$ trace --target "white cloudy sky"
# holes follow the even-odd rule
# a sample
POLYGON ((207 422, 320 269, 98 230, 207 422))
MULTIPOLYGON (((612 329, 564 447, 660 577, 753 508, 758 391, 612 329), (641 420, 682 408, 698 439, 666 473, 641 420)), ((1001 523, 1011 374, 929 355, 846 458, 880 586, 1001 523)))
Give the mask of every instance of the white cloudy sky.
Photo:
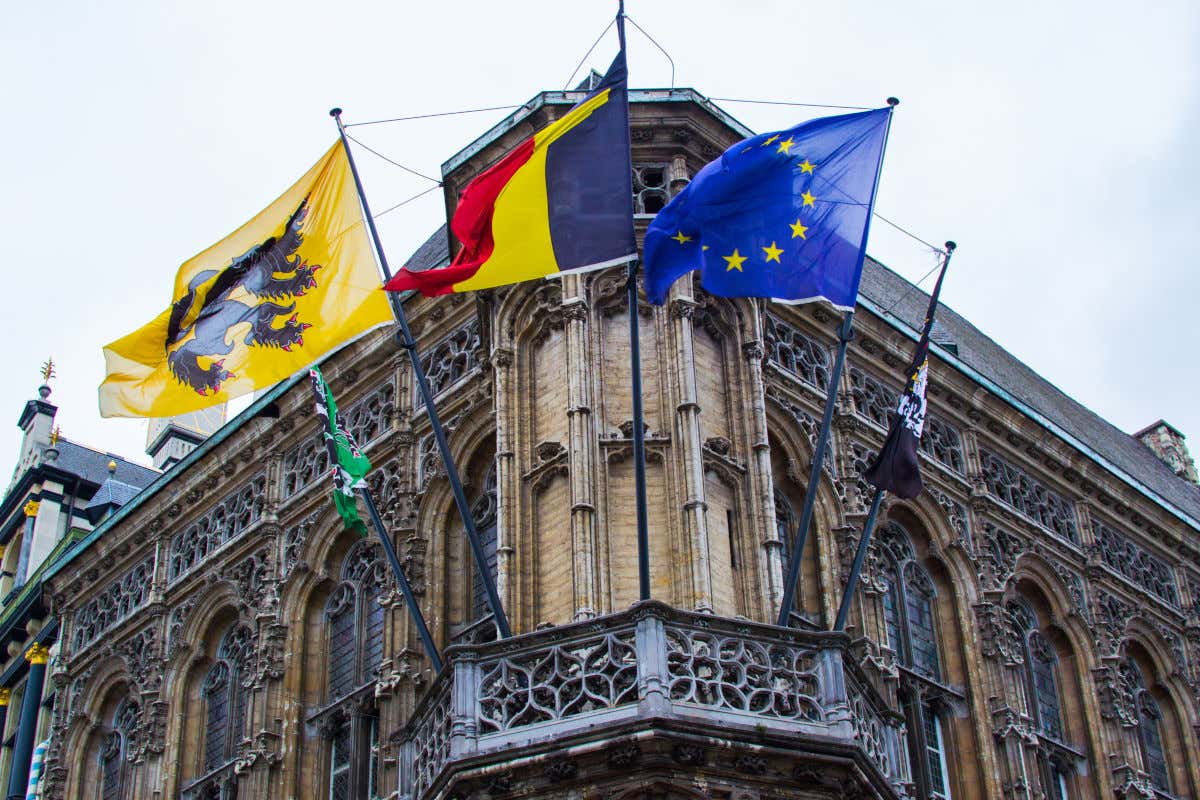
MULTIPOLYGON (((901 97, 876 210, 930 241, 957 240, 960 246, 943 300, 1067 392, 1130 432, 1163 416, 1200 444, 1196 239, 1200 177, 1200 6, 1192 0, 1166 0, 1138 7, 1116 2, 888 3, 628 0, 628 11, 675 59, 675 82, 711 96, 870 106, 901 97)), ((95 391, 104 374, 100 347, 154 316, 166 305, 176 265, 244 222, 306 170, 336 135, 326 110, 340 104, 348 122, 524 102, 542 89, 558 89, 615 12, 615 2, 404 3, 362 2, 68 2, 8 3, 0 14, 0 94, 8 119, 1 129, 0 231, 4 241, 1 410, 14 421, 39 382, 38 366, 52 354, 60 372, 53 391, 65 437, 143 459, 144 422, 99 419, 95 391)), ((357 129, 366 143, 427 174, 505 114, 488 113, 357 129)), ((399 264, 443 218, 437 192, 380 220, 390 259, 399 264)), ((359 155, 374 208, 380 211, 429 185, 365 153, 359 155)), ((932 264, 928 250, 876 224, 869 252, 913 280, 932 264)), ((630 71, 634 88, 670 85, 668 61, 640 34, 630 29, 630 71)), ((726 102, 723 107, 756 131, 789 125, 822 112, 726 102)), ((587 63, 603 70, 617 45, 612 32, 587 63)), ((20 434, 13 426, 0 471, 7 476, 20 434)))

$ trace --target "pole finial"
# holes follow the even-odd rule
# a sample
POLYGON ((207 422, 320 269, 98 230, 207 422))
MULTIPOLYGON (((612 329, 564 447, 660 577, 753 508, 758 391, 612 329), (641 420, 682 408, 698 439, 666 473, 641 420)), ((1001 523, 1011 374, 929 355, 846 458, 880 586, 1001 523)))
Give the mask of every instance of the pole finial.
POLYGON ((342 113, 342 109, 339 107, 333 107, 329 112, 330 117, 338 118, 342 113))
POLYGON ((894 108, 895 106, 899 105, 900 101, 899 99, 893 96, 889 96, 886 101, 887 105, 894 108))
POLYGON ((952 253, 956 249, 957 245, 953 240, 949 240, 945 242, 945 247, 947 251, 952 253))

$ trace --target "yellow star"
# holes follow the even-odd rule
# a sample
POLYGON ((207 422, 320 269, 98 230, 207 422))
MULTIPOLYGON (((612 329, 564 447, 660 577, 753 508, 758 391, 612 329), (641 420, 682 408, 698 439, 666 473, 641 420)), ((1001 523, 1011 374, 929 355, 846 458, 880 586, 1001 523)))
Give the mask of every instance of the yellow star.
POLYGON ((806 158, 798 167, 802 173, 812 174, 814 169, 816 165, 809 162, 806 158))
POLYGON ((742 265, 747 259, 747 257, 741 256, 736 247, 734 253, 730 256, 721 257, 727 262, 727 272, 735 269, 742 273, 742 265))
POLYGON ((683 234, 682 231, 679 231, 676 236, 670 237, 678 242, 682 245, 690 241, 691 241, 691 237, 683 234))
POLYGON ((797 219, 795 223, 790 225, 792 232, 791 238, 799 238, 806 239, 806 232, 809 228, 802 224, 801 220, 797 219))
POLYGON ((790 136, 789 138, 779 143, 777 151, 778 152, 790 155, 790 148, 794 145, 794 141, 790 136))
POLYGON ((801 196, 803 200, 803 206, 814 206, 815 198, 811 193, 806 190, 801 196))
POLYGON ((702 251, 706 251, 709 249, 710 249, 708 245, 702 245, 702 251))
POLYGON ((780 138, 778 134, 777 134, 772 136, 764 142, 762 146, 766 147, 770 145, 780 138))
POLYGON ((776 246, 774 240, 769 247, 763 247, 766 257, 766 262, 774 261, 777 263, 781 263, 780 256, 784 251, 776 246))

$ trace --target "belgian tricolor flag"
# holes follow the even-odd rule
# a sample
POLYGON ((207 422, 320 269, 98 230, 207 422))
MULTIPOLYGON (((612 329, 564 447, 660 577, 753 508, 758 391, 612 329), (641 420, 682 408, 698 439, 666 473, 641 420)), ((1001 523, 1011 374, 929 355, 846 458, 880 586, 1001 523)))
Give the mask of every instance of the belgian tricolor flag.
POLYGON ((564 116, 539 131, 470 183, 462 194, 450 226, 462 248, 448 267, 417 271, 402 268, 384 287, 392 292, 415 289, 427 296, 484 289, 571 271, 594 269, 625 263, 635 258, 626 65, 623 48, 596 89, 564 116))

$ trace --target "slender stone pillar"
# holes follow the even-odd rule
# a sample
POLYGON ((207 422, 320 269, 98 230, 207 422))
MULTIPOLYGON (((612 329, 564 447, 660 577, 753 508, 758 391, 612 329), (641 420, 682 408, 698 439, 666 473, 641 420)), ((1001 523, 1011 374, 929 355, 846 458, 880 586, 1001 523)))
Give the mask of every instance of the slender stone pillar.
POLYGON ((7 795, 8 800, 24 800, 26 795, 34 743, 35 738, 48 658, 48 648, 39 644, 33 644, 26 653, 25 658, 30 663, 17 730, 7 795))

